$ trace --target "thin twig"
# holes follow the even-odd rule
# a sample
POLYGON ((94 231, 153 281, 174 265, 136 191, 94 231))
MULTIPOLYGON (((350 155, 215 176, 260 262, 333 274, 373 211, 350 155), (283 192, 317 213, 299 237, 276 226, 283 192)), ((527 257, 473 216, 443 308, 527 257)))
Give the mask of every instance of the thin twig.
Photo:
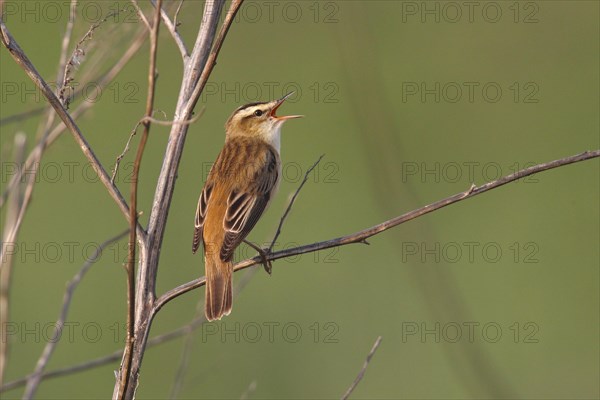
MULTIPOLYGON (((3 207, 5 201, 10 192, 17 183, 22 179, 24 171, 29 171, 34 167, 37 162, 36 153, 41 148, 45 148, 54 142, 62 133, 67 128, 62 122, 50 132, 46 138, 40 139, 26 160, 23 168, 19 168, 11 178, 0 198, 0 208, 3 207)), ((102 76, 97 80, 98 88, 103 89, 110 83, 138 51, 145 40, 146 33, 142 31, 136 37, 121 58, 102 76)), ((71 113, 73 119, 76 119, 92 107, 93 102, 84 102, 71 113)), ((81 88, 74 96, 82 90, 81 88)), ((42 112, 45 107, 41 108, 42 112)))
MULTIPOLYGON (((69 109, 70 97, 65 95, 66 89, 74 89, 69 85, 74 79, 72 75, 72 70, 80 64, 86 53, 83 45, 93 37, 94 32, 110 18, 119 13, 116 11, 110 13, 99 21, 91 25, 91 26, 83 37, 79 40, 68 61, 64 67, 64 71, 62 79, 62 82, 58 91, 58 97, 65 109, 69 109)), ((73 18, 69 18, 69 22, 73 20, 73 18)), ((71 15, 76 15, 73 11, 71 15)))
POLYGON ((178 16, 180 11, 183 5, 183 1, 185 0, 180 0, 179 4, 177 8, 173 19, 173 23, 175 27, 176 30, 179 25, 178 18, 178 16))
MULTIPOLYGON (((15 241, 32 198, 37 175, 38 175, 40 166, 40 161, 46 148, 45 146, 37 146, 32 153, 34 161, 34 167, 28 172, 28 179, 24 191, 23 197, 16 215, 16 218, 10 226, 6 237, 4 238, 6 243, 12 243, 15 241)), ((74 21, 74 18, 69 18, 63 37, 59 59, 57 78, 60 77, 67 68, 65 64, 67 55, 68 48, 71 38, 74 21)), ((50 128, 54 122, 56 114, 48 107, 48 116, 41 134, 41 142, 44 144, 50 132, 50 128)), ((5 252, 0 249, 0 270, 4 264, 3 260, 6 256, 5 252)), ((75 10, 76 1, 72 0, 71 5, 71 11, 75 10)), ((60 91, 60 86, 56 89, 60 91)))
POLYGON ((257 387, 257 383, 256 379, 253 379, 245 391, 240 397, 240 400, 247 400, 251 394, 255 391, 257 387))
POLYGON ((190 115, 198 100, 209 78, 216 63, 217 58, 230 27, 234 19, 244 0, 233 0, 228 11, 218 36, 206 62, 199 80, 190 96, 185 108, 185 114, 190 115))
MULTIPOLYGON (((199 301, 196 313, 197 317, 187 326, 194 326, 194 329, 189 329, 186 335, 184 346, 180 361, 171 391, 170 398, 175 399, 177 398, 183 385, 183 381, 188 369, 187 367, 189 358, 192 353, 192 347, 194 343, 194 338, 193 333, 196 328, 206 321, 204 314, 203 301, 199 301), (198 323, 193 322, 198 320, 198 323)), ((257 270, 251 270, 238 281, 234 287, 234 295, 238 295, 247 285, 257 270)))
POLYGON ((46 98, 64 123, 71 132, 75 140, 90 163, 102 183, 106 188, 111 197, 115 200, 121 211, 129 220, 129 208, 117 187, 110 182, 110 178, 106 171, 82 134, 79 128, 70 115, 45 81, 40 75, 7 28, 2 18, 0 18, 0 39, 15 61, 23 68, 26 73, 46 98))
POLYGON ((202 115, 204 111, 204 107, 200 113, 193 118, 189 120, 185 121, 171 121, 159 120, 152 117, 145 116, 137 122, 134 128, 131 132, 125 146, 124 150, 117 156, 113 170, 111 176, 111 182, 114 183, 121 162, 129 150, 131 141, 136 134, 138 129, 140 125, 150 122, 156 124, 164 126, 180 125, 191 124, 197 121, 202 115))
MULTIPOLYGON (((134 163, 133 176, 130 188, 131 192, 130 205, 130 230, 127 267, 127 302, 128 306, 127 321, 127 335, 122 366, 119 372, 120 383, 115 398, 125 398, 130 375, 135 333, 135 300, 136 296, 135 287, 135 265, 137 238, 137 221, 138 217, 137 210, 138 181, 142 158, 148 138, 151 126, 151 122, 143 122, 144 128, 134 163)), ((161 18, 160 13, 162 5, 162 0, 158 0, 150 36, 150 56, 148 78, 148 89, 145 116, 151 118, 153 110, 157 77, 156 66, 159 30, 161 18)))
POLYGON ((269 247, 264 249, 261 248, 249 241, 243 239, 243 242, 253 248, 260 256, 265 270, 270 276, 272 272, 272 263, 267 259, 267 255, 271 253, 280 234, 284 223, 300 191, 303 187, 312 171, 319 163, 324 156, 323 153, 318 159, 306 172, 303 180, 293 194, 281 218, 274 236, 269 247))
POLYGON ((151 122, 160 125, 164 126, 183 125, 189 125, 195 123, 204 114, 205 108, 203 107, 197 115, 190 119, 184 121, 178 120, 180 121, 172 120, 159 120, 155 118, 151 117, 144 117, 139 123, 147 122, 151 122))
MULTIPOLYGON (((183 347, 180 358, 179 365, 176 371, 173 384, 171 388, 169 398, 173 400, 177 399, 183 386, 185 375, 188 369, 190 357, 193 351, 194 339, 193 331, 189 331, 183 339, 183 347)), ((204 319, 205 321, 204 310, 204 301, 200 301, 197 303, 195 316, 193 320, 204 319)))
POLYGON ((25 111, 10 115, 1 119, 0 120, 0 127, 14 123, 20 122, 42 113, 47 107, 41 106, 42 107, 37 107, 30 110, 25 111))
POLYGON ((46 344, 43 351, 36 364, 34 372, 27 377, 27 383, 23 399, 32 399, 43 377, 43 372, 59 341, 62 336, 61 333, 68 314, 74 292, 77 287, 85 275, 96 262, 106 247, 115 242, 125 237, 129 230, 125 230, 117 235, 106 240, 98 246, 91 257, 89 257, 74 277, 68 283, 63 296, 63 300, 59 316, 54 325, 54 332, 50 337, 58 339, 56 340, 49 340, 46 344))
POLYGON ((281 232, 282 227, 300 191, 304 185, 307 181, 309 176, 312 171, 320 162, 324 156, 323 153, 318 159, 306 172, 303 180, 293 195, 283 215, 280 220, 276 233, 268 249, 267 253, 271 253, 274 246, 281 232))
POLYGON ((355 389, 358 384, 362 379, 371 360, 373 356, 377 350, 382 340, 382 336, 379 336, 376 340, 369 353, 365 361, 361 370, 351 385, 344 394, 341 398, 342 400, 346 400, 351 394, 355 389))
MULTIPOLYGON (((175 42, 181 54, 182 58, 185 62, 189 57, 189 53, 182 38, 177 30, 177 17, 181 7, 183 0, 182 0, 178 6, 175 14, 174 21, 171 21, 167 13, 163 8, 161 11, 161 17, 167 29, 171 35, 175 42)), ((151 0, 151 4, 156 8, 156 4, 155 0, 151 0)))
MULTIPOLYGON (((344 236, 324 241, 279 251, 267 255, 267 260, 274 260, 336 247, 357 243, 365 243, 366 239, 396 226, 447 206, 496 188, 528 176, 548 170, 595 158, 600 157, 600 150, 585 152, 553 161, 536 165, 479 186, 471 187, 467 190, 391 219, 369 228, 344 236)), ((181 285, 168 291, 159 297, 154 304, 155 312, 159 310, 167 303, 177 297, 189 291, 205 285, 205 276, 181 285)), ((258 256, 237 263, 234 267, 234 272, 244 269, 262 262, 262 258, 258 256)))
MULTIPOLYGON (((0 386, 2 385, 8 364, 9 344, 6 333, 8 327, 10 307, 10 294, 12 270, 14 262, 14 252, 10 251, 0 260, 3 264, 0 270, 0 336, 3 338, 0 341, 0 386)), ((18 217, 19 211, 23 206, 23 196, 22 185, 19 185, 11 194, 8 199, 8 204, 4 221, 4 230, 1 247, 10 246, 13 244, 6 239, 9 234, 18 217)), ((26 145, 26 135, 21 132, 15 135, 13 151, 13 158, 15 165, 21 165, 23 161, 26 145)))
POLYGON ((148 20, 139 6, 137 0, 130 0, 133 6, 136 11, 138 16, 145 26, 148 31, 152 31, 152 27, 150 24, 148 20))
POLYGON ((68 19, 64 36, 63 37, 61 48, 61 52, 59 62, 59 69, 57 79, 57 83, 60 82, 60 78, 65 76, 65 72, 67 68, 67 53, 71 40, 73 28, 75 20, 76 13, 75 11, 77 6, 78 0, 72 0, 70 6, 70 14, 71 18, 68 19))

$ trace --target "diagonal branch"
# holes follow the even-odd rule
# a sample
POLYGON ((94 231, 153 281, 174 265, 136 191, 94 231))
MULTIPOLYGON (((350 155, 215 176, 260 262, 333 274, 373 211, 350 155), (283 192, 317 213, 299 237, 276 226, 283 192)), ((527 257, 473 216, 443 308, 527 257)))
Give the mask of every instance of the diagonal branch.
POLYGON ((75 276, 70 280, 64 293, 62 305, 58 318, 54 325, 54 332, 51 338, 59 338, 56 340, 49 340, 46 344, 43 351, 38 360, 34 372, 27 377, 26 389, 23 398, 31 399, 34 396, 38 386, 42 379, 44 370, 58 343, 61 336, 60 334, 62 330, 68 314, 74 292, 77 287, 85 275, 94 264, 100 256, 105 248, 111 244, 118 241, 127 235, 128 230, 126 230, 100 244, 94 252, 83 265, 75 276))
MULTIPOLYGON (((339 238, 298 247, 270 254, 268 258, 272 260, 288 257, 352 243, 361 243, 367 238, 394 226, 436 210, 445 206, 465 199, 536 173, 591 159, 600 157, 600 150, 583 152, 577 155, 530 167, 492 182, 476 187, 410 212, 367 229, 350 235, 339 238)), ((110 363, 119 359, 122 355, 122 351, 120 350, 109 355, 75 365, 58 369, 44 373, 42 378, 53 378, 83 371, 110 363)), ((167 292, 158 298, 155 303, 155 313, 173 299, 205 284, 205 278, 203 277, 182 285, 167 292)), ((147 345, 149 347, 175 339, 195 329, 205 321, 203 315, 188 324, 173 331, 159 335, 148 340, 147 345)), ((236 263, 234 270, 238 271, 263 262, 259 256, 236 263)), ((24 385, 29 376, 5 383, 0 389, 1 393, 24 385)))
MULTIPOLYGON (((164 24, 171 35, 177 46, 180 52, 184 62, 189 58, 189 53, 182 38, 177 30, 177 21, 176 21, 178 13, 181 7, 182 3, 180 3, 177 9, 174 20, 172 22, 165 10, 161 8, 161 17, 164 24)), ((150 0, 151 4, 156 7, 156 0, 150 0)))
MULTIPOLYGON (((129 220, 129 208, 117 187, 110 182, 110 177, 91 148, 77 125, 48 85, 35 68, 29 59, 20 47, 5 25, 3 19, 0 17, 0 40, 7 49, 13 58, 24 70, 36 86, 44 95, 71 133, 101 181, 108 191, 111 197, 115 200, 121 211, 129 220)), ((142 230, 139 226, 137 230, 142 230)))
MULTIPOLYGON (((283 250, 265 255, 268 261, 275 260, 301 254, 310 253, 325 249, 356 243, 366 243, 367 239, 396 226, 455 203, 459 202, 525 177, 548 170, 591 159, 600 157, 600 150, 594 150, 530 167, 479 186, 473 185, 467 190, 391 219, 369 228, 344 236, 320 242, 283 250)), ((156 300, 154 307, 156 312, 162 308, 166 303, 187 292, 205 284, 205 277, 200 278, 183 284, 165 293, 156 300)), ((263 262, 262 257, 258 256, 237 263, 234 267, 235 272, 263 262)))
POLYGON ((312 171, 320 162, 324 156, 323 153, 318 159, 306 172, 304 177, 301 183, 297 189, 294 193, 282 217, 281 218, 275 234, 271 243, 268 249, 267 253, 271 253, 274 246, 278 238, 281 233, 282 227, 300 191, 304 185, 307 181, 309 176, 312 171))
POLYGON ((188 115, 192 112, 209 78, 216 63, 217 58, 231 25, 244 0, 233 0, 228 11, 218 36, 206 62, 198 83, 195 85, 194 90, 190 96, 185 108, 185 114, 188 115))
POLYGON ((346 400, 352 393, 358 384, 362 379, 371 360, 381 343, 382 337, 383 336, 379 336, 376 340, 367 357, 359 373, 351 385, 344 394, 341 398, 342 400, 346 400))
MULTIPOLYGON (((5 200, 10 192, 17 183, 21 181, 24 171, 29 171, 37 163, 36 152, 37 152, 53 143, 62 133, 66 127, 63 123, 59 123, 47 136, 38 141, 38 142, 27 158, 23 167, 18 169, 8 182, 4 191, 0 197, 0 208, 3 207, 5 200)), ((117 75, 133 57, 141 47, 142 43, 145 41, 146 33, 142 32, 136 36, 127 50, 119 60, 104 74, 96 80, 99 89, 104 89, 117 75)), ((90 109, 94 103, 90 102, 84 102, 75 109, 71 114, 72 118, 76 119, 90 109)), ((78 91, 74 92, 73 97, 76 97, 83 89, 79 89, 78 91)), ((39 109, 43 111, 45 107, 39 109)), ((138 226, 138 230, 142 233, 138 226)))

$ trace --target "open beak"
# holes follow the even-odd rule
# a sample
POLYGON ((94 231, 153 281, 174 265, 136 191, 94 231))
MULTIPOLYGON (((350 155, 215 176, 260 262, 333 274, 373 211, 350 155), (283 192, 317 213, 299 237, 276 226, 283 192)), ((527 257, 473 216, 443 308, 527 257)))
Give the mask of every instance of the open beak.
POLYGON ((282 105, 284 101, 292 95, 294 94, 294 92, 290 92, 277 101, 275 105, 271 110, 270 112, 270 116, 278 121, 284 121, 289 119, 300 118, 304 116, 302 115, 279 116, 275 114, 278 108, 282 105))

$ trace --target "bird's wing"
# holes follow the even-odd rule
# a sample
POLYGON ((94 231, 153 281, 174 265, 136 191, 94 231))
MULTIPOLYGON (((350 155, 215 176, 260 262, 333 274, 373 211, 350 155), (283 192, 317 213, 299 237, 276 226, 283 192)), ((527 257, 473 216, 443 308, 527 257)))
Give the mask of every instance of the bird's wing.
POLYGON ((195 226, 193 242, 192 250, 194 254, 198 250, 200 243, 202 239, 203 231, 203 227, 206 216, 208 203, 214 186, 210 180, 207 180, 199 199, 195 217, 195 226))
POLYGON ((253 228, 266 208, 276 189, 279 176, 278 165, 278 159, 274 149, 269 146, 265 148, 264 162, 252 165, 248 168, 255 171, 243 172, 249 175, 250 184, 238 185, 232 189, 227 199, 227 207, 223 222, 223 226, 225 230, 225 236, 220 251, 220 258, 225 261, 230 260, 236 247, 240 244, 253 228))

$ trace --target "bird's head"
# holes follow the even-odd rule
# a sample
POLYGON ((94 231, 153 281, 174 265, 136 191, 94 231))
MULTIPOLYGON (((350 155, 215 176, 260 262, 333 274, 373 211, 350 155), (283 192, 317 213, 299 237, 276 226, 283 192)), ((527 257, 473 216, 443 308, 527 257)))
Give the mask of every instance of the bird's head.
POLYGON ((294 92, 291 92, 279 99, 268 102, 251 103, 240 107, 234 111, 225 124, 227 138, 245 136, 261 138, 271 144, 278 146, 281 127, 286 120, 303 117, 301 115, 277 116, 276 112, 286 99, 290 97, 294 92))

